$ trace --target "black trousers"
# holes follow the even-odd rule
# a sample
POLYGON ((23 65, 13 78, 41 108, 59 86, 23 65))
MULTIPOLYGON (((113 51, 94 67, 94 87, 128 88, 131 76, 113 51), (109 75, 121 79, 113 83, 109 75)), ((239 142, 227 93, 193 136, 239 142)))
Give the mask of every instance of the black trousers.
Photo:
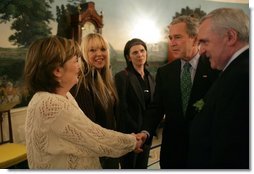
POLYGON ((100 162, 103 169, 119 169, 119 159, 117 158, 103 157, 98 158, 100 159, 100 162))
POLYGON ((146 169, 148 164, 148 161, 150 150, 151 145, 144 145, 143 148, 143 152, 137 154, 133 152, 131 152, 121 157, 120 160, 121 169, 146 169))

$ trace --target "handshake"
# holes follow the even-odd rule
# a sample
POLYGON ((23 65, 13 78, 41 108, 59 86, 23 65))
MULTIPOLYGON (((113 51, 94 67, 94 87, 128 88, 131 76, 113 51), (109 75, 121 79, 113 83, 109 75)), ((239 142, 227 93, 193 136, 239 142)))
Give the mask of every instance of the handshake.
POLYGON ((136 134, 133 133, 133 134, 136 138, 137 142, 136 141, 136 146, 134 150, 135 153, 139 153, 143 152, 143 151, 142 147, 148 137, 148 134, 144 133, 145 132, 141 132, 136 134))

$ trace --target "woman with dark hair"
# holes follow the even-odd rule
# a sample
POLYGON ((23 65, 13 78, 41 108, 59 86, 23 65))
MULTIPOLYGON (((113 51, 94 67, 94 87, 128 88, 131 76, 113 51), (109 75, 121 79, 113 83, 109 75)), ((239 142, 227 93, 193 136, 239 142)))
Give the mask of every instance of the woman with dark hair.
MULTIPOLYGON (((134 38, 126 43, 124 50, 124 56, 126 61, 127 67, 123 70, 119 72, 115 75, 115 81, 118 93, 119 101, 119 113, 117 119, 117 127, 119 131, 126 133, 138 133, 142 131, 141 129, 143 122, 145 118, 145 112, 147 107, 149 103, 151 103, 155 85, 155 80, 146 68, 147 64, 147 57, 148 57, 146 44, 140 39, 134 38)), ((151 144, 151 142, 144 145, 143 148, 143 153, 137 154, 131 152, 121 158, 120 163, 122 169, 143 169, 147 168, 147 166, 151 144)))

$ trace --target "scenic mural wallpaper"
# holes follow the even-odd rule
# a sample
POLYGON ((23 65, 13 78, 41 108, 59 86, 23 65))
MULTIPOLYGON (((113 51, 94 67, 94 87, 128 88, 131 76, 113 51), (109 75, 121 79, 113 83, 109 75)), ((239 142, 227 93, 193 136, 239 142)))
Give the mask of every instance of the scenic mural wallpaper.
MULTIPOLYGON (((167 27, 172 19, 176 16, 181 14, 194 15, 199 17, 208 13, 212 10, 221 7, 235 7, 243 9, 248 15, 250 14, 248 0, 241 3, 219 2, 212 0, 193 0, 189 1, 183 0, 93 0, 95 8, 98 13, 103 15, 103 23, 102 34, 108 41, 110 45, 111 62, 113 74, 117 72, 125 67, 125 61, 123 55, 123 49, 126 42, 134 37, 142 39, 147 43, 148 49, 148 60, 149 68, 155 76, 158 67, 168 63, 170 56, 168 50, 167 27)), ((6 107, 21 107, 26 106, 30 99, 29 95, 26 95, 26 91, 22 88, 22 76, 24 65, 24 61, 27 49, 31 42, 39 38, 54 35, 63 34, 65 27, 64 16, 69 15, 73 13, 77 13, 79 5, 83 3, 90 2, 85 0, 29 0, 2 0, 0 4, 0 98, 0 110, 6 107)))

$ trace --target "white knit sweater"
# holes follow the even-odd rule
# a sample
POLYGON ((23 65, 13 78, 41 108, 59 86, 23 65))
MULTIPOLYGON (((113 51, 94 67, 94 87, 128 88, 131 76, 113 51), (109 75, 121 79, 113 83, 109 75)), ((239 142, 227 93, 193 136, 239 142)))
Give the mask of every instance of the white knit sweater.
POLYGON ((33 97, 28 105, 25 129, 28 162, 31 169, 97 169, 101 168, 99 157, 105 156, 112 157, 119 157, 135 149, 136 141, 135 136, 129 134, 125 134, 103 128, 99 125, 92 122, 81 110, 73 97, 68 93, 66 98, 60 95, 44 92, 38 92, 33 97))

